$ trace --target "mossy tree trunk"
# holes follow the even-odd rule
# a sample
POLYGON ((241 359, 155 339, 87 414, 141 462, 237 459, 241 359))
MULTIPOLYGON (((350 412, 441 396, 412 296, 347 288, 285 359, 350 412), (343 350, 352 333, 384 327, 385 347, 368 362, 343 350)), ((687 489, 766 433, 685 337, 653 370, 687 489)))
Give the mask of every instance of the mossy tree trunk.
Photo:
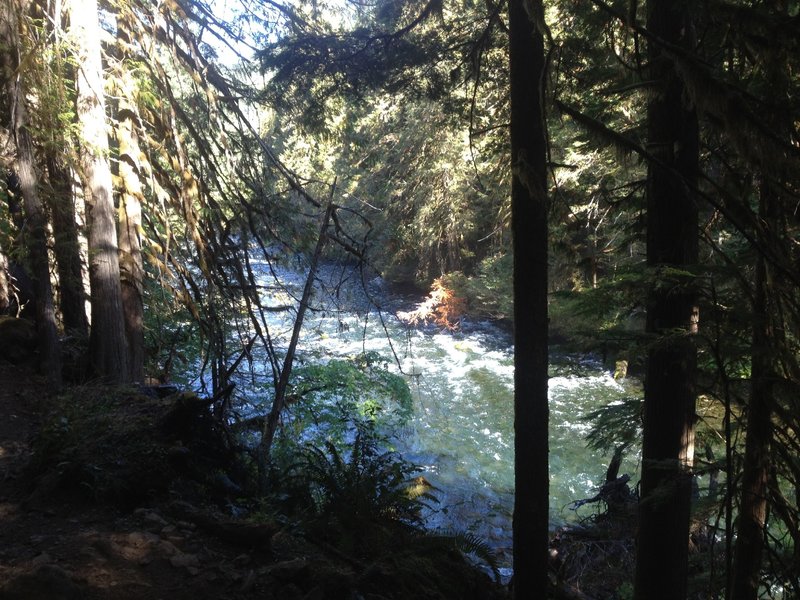
POLYGON ((117 19, 117 36, 122 50, 117 69, 117 83, 119 87, 119 104, 117 118, 116 136, 119 144, 119 170, 120 182, 119 205, 120 233, 119 238, 122 303, 129 358, 129 376, 131 381, 142 381, 144 377, 144 316, 143 293, 144 270, 141 246, 143 192, 140 177, 140 152, 137 130, 137 114, 135 100, 137 92, 136 83, 128 63, 131 59, 125 49, 130 45, 129 24, 123 15, 117 19))
POLYGON ((49 181, 49 201, 54 241, 54 252, 58 277, 59 301, 65 332, 88 338, 88 320, 86 310, 83 273, 74 194, 74 189, 71 172, 52 149, 46 158, 49 181))
POLYGON ((86 218, 88 227, 89 269, 91 296, 90 361, 95 375, 109 382, 123 382, 129 380, 129 360, 123 313, 119 260, 119 251, 112 191, 112 177, 108 159, 109 149, 106 125, 103 68, 101 57, 99 16, 96 0, 70 0, 70 32, 76 47, 78 69, 77 78, 77 110, 81 140, 81 174, 85 190, 86 218))
POLYGON ((7 95, 12 112, 11 120, 17 155, 16 170, 23 201, 27 247, 34 284, 35 308, 40 368, 52 386, 58 388, 61 383, 61 360, 57 326, 50 275, 47 242, 47 218, 38 192, 39 178, 36 170, 34 144, 27 123, 27 99, 24 87, 24 69, 20 68, 20 55, 23 51, 19 34, 29 6, 25 0, 5 3, 2 13, 2 40, 8 51, 3 53, 2 66, 7 95))

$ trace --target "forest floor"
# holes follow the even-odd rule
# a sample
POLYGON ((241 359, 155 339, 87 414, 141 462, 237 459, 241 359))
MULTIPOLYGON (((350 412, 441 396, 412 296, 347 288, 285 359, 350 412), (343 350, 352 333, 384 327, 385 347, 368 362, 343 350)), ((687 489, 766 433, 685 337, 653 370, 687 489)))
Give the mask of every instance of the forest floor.
POLYGON ((224 543, 190 523, 171 518, 158 504, 140 507, 130 512, 107 506, 65 501, 62 495, 31 497, 31 483, 24 474, 32 453, 31 444, 40 427, 39 402, 45 401, 49 392, 44 381, 26 370, 10 365, 0 365, 0 598, 18 600, 103 599, 229 599, 264 597, 264 590, 259 589, 259 569, 264 557, 224 543))
MULTIPOLYGON (((0 363, 0 600, 146 600, 258 599, 313 600, 361 598, 365 600, 383 600, 407 598, 506 598, 506 592, 458 556, 427 558, 410 549, 406 565, 395 551, 365 564, 315 542, 274 528, 265 544, 261 534, 265 525, 248 529, 248 524, 237 523, 245 535, 240 535, 215 519, 199 518, 198 510, 168 494, 133 498, 131 507, 62 491, 59 482, 48 480, 66 470, 55 464, 41 465, 36 453, 53 422, 54 397, 43 380, 23 367, 0 363), (183 514, 174 507, 183 505, 183 514)), ((99 426, 89 437, 82 429, 81 436, 103 439, 105 435, 99 426)), ((120 462, 110 450, 107 460, 120 462)), ((65 430, 71 426, 63 416, 65 430)), ((132 422, 138 416, 129 411, 132 422)))

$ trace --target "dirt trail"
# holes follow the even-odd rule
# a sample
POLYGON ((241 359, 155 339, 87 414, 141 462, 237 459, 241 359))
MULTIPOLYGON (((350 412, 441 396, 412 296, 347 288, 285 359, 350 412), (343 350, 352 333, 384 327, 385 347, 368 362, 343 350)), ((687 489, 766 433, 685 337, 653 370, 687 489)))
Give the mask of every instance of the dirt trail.
POLYGON ((148 600, 271 598, 274 584, 267 589, 265 574, 272 560, 262 552, 251 552, 225 544, 201 531, 193 524, 174 519, 160 506, 143 506, 130 513, 123 513, 112 507, 71 503, 59 498, 38 497, 31 503, 31 483, 25 476, 25 467, 31 455, 31 442, 39 427, 35 398, 45 402, 49 393, 44 381, 25 369, 0 364, 0 600, 54 600, 69 599, 148 600))

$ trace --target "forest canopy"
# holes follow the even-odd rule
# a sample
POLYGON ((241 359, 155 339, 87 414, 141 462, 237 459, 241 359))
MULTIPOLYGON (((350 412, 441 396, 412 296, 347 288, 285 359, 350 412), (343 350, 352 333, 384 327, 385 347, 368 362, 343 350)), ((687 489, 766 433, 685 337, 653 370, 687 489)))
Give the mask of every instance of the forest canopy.
MULTIPOLYGON (((547 357, 548 345, 596 357, 644 381, 643 399, 598 411, 590 444, 641 458, 636 575, 629 582, 634 598, 654 598, 662 575, 676 597, 787 598, 800 594, 800 474, 798 434, 800 291, 800 14, 797 0, 546 0, 330 0, 288 1, 8 0, 0 11, 0 165, 0 323, 11 341, 0 352, 9 361, 26 343, 52 388, 92 379, 111 384, 193 383, 218 421, 241 437, 231 444, 248 457, 252 487, 265 493, 276 464, 301 449, 274 443, 300 422, 284 418, 287 405, 302 406, 309 421, 327 413, 329 447, 303 459, 337 461, 339 449, 360 441, 373 452, 371 435, 340 423, 382 411, 384 427, 399 426, 413 408, 402 372, 379 368, 385 358, 365 353, 345 361, 304 362, 302 324, 307 311, 329 310, 319 298, 340 299, 344 281, 321 276, 329 265, 343 265, 381 315, 379 286, 411 287, 429 299, 408 321, 453 332, 468 320, 489 319, 515 331, 518 428, 533 422, 527 455, 540 463, 517 463, 519 484, 547 465, 547 357), (20 335, 19 318, 35 325, 20 335)), ((547 507, 525 502, 546 527, 547 507)), ((539 546, 546 583, 547 544, 539 546)))

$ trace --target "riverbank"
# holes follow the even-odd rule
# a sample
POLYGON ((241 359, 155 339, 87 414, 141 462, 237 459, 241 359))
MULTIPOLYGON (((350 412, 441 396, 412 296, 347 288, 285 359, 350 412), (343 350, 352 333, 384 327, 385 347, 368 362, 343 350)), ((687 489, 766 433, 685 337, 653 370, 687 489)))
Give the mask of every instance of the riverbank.
POLYGON ((181 439, 164 432, 164 417, 176 414, 177 406, 201 406, 186 395, 160 399, 126 390, 83 386, 52 395, 43 380, 24 368, 0 364, 0 473, 3 485, 0 497, 0 599, 9 600, 114 599, 309 599, 359 596, 372 599, 437 598, 506 598, 506 592, 450 545, 420 535, 402 548, 388 546, 368 557, 336 547, 336 541, 313 536, 273 514, 261 513, 238 491, 228 485, 218 464, 204 473, 188 453, 202 452, 188 429, 179 427, 181 439), (81 452, 76 451, 73 433, 82 435, 81 452))

